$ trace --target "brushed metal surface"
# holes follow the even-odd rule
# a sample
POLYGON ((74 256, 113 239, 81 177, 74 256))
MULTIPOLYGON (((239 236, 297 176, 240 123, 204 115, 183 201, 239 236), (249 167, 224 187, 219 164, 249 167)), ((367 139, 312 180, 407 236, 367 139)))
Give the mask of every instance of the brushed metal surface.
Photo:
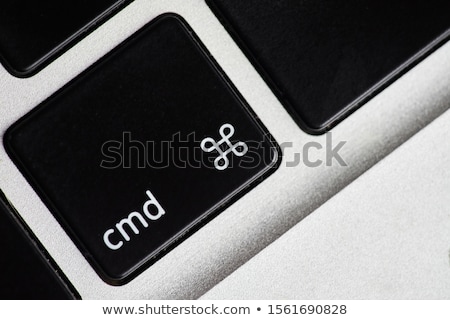
POLYGON ((202 297, 203 299, 450 299, 450 126, 450 111, 447 111, 319 208, 202 297))

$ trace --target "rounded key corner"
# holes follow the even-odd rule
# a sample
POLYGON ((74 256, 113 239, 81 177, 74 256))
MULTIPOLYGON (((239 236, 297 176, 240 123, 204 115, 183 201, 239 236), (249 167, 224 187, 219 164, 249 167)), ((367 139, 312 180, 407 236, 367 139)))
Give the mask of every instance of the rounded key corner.
POLYGON ((341 121, 335 121, 337 122, 332 121, 316 126, 307 123, 299 119, 295 119, 295 121, 300 128, 307 134, 314 136, 318 136, 322 135, 326 133, 338 124, 341 121))
POLYGON ((153 26, 166 21, 168 22, 173 21, 180 25, 184 30, 184 31, 188 32, 192 29, 191 28, 185 18, 178 13, 170 11, 161 14, 156 17, 155 18, 148 22, 147 26, 153 26))
POLYGON ((170 19, 168 20, 172 19, 176 20, 184 24, 187 24, 186 20, 178 13, 170 11, 161 14, 151 21, 154 22, 155 22, 159 20, 170 19))
POLYGON ((282 150, 280 146, 275 140, 271 140, 272 148, 272 161, 270 164, 271 173, 275 172, 280 166, 283 158, 282 150))
POLYGON ((7 153, 10 157, 13 157, 15 153, 14 151, 13 144, 14 135, 15 127, 16 127, 18 123, 14 123, 13 125, 8 128, 5 132, 3 136, 3 145, 7 153))
POLYGON ((135 272, 125 273, 118 275, 113 275, 109 274, 102 269, 97 269, 96 272, 99 277, 103 281, 108 285, 116 287, 119 287, 127 284, 133 280, 137 275, 137 273, 135 272))
MULTIPOLYGON (((281 103, 285 105, 285 109, 300 129, 305 133, 309 135, 315 136, 319 136, 324 134, 328 132, 346 118, 339 115, 335 116, 331 119, 327 121, 318 123, 313 123, 313 121, 306 121, 305 117, 298 114, 291 105, 289 101, 279 98, 281 103)), ((349 112, 348 108, 345 112, 349 112)))
POLYGON ((15 161, 19 162, 18 163, 19 169, 21 165, 21 162, 17 154, 17 151, 15 147, 16 131, 21 128, 22 123, 24 120, 24 118, 22 118, 15 122, 7 128, 3 136, 3 145, 8 156, 15 161))
POLYGON ((19 66, 14 66, 8 63, 7 63, 5 59, 1 59, 1 64, 6 71, 11 75, 14 77, 21 79, 26 79, 31 77, 35 75, 41 71, 45 66, 41 64, 39 64, 28 67, 23 68, 19 66))
POLYGON ((104 269, 100 264, 91 254, 83 253, 84 257, 88 260, 89 264, 101 280, 108 285, 115 287, 120 287, 128 284, 140 276, 144 272, 160 259, 162 259, 168 251, 167 249, 172 247, 176 245, 180 239, 175 239, 168 247, 149 256, 145 258, 139 263, 130 267, 125 270, 121 272, 109 272, 104 269))
POLYGON ((84 258, 97 276, 106 284, 115 287, 119 287, 127 284, 137 277, 143 270, 142 270, 145 266, 148 267, 150 260, 146 260, 140 265, 134 265, 126 270, 122 271, 115 271, 109 270, 103 266, 102 267, 101 259, 97 259, 93 254, 91 254, 87 248, 83 246, 83 244, 76 240, 76 236, 71 232, 69 232, 69 235, 72 240, 77 246, 84 258))

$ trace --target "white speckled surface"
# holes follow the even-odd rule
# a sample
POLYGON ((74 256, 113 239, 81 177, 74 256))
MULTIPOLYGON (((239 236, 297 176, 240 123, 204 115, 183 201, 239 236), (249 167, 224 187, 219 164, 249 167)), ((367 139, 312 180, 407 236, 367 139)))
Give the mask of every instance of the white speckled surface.
POLYGON ((205 299, 429 299, 450 299, 450 110, 440 117, 339 193, 202 297, 205 299))
MULTIPOLYGON (((348 141, 342 153, 349 166, 309 168, 302 166, 287 168, 285 162, 292 159, 293 149, 286 150, 283 163, 277 172, 176 248, 130 283, 120 287, 109 286, 99 278, 9 159, 2 144, 0 148, 0 187, 83 297, 88 299, 169 298, 197 298, 223 279, 382 158, 450 107, 450 44, 446 44, 415 68, 336 127, 333 131, 333 139, 348 141)), ((165 12, 176 12, 185 18, 278 142, 292 142, 297 146, 309 141, 324 141, 324 137, 309 136, 298 128, 202 0, 136 0, 117 15, 107 22, 37 75, 29 79, 16 79, 0 67, 0 136, 15 121, 134 32, 158 15, 165 12)))

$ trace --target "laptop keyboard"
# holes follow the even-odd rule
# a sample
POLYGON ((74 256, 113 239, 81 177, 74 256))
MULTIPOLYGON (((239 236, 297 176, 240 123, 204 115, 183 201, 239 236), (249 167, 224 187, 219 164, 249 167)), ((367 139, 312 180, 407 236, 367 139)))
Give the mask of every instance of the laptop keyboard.
MULTIPOLYGON (((45 101, 9 129, 5 138, 7 151, 20 170, 102 279, 113 286, 125 284, 275 171, 281 155, 278 146, 214 59, 182 17, 168 13, 157 18, 45 101), (177 152, 167 154, 167 145, 177 152)), ((411 67, 445 40, 450 23, 448 17, 450 4, 444 1, 399 1, 385 5, 375 1, 260 1, 206 0, 208 4, 298 125, 307 133, 321 133, 331 128, 411 67)), ((16 77, 31 77, 37 73, 130 1, 103 1, 92 2, 82 1, 74 9, 55 2, 8 1, 0 6, 0 58, 4 67, 16 77)))
POLYGON ((120 8, 128 1, 120 0, 98 0, 94 1, 84 0, 69 5, 56 0, 35 1, 31 0, 4 0, 0 5, 0 57, 4 65, 13 75, 24 77, 29 76, 37 72, 80 39, 94 28, 107 17, 120 8))
POLYGON ((208 2, 260 72, 265 78, 286 109, 304 130, 313 133, 319 133, 330 128, 357 107, 365 102, 419 60, 420 55, 430 51, 442 38, 450 27, 450 2, 443 0, 422 1, 422 0, 385 2, 377 0, 351 0, 339 1, 331 0, 315 1, 281 0, 277 1, 267 0, 208 0, 208 2))
POLYGON ((204 51, 181 18, 170 14, 161 16, 41 105, 6 134, 7 147, 10 154, 60 221, 72 235, 80 248, 105 280, 113 284, 122 283, 190 231, 228 205, 232 199, 273 171, 278 160, 278 150, 269 135, 255 119, 244 102, 204 51))

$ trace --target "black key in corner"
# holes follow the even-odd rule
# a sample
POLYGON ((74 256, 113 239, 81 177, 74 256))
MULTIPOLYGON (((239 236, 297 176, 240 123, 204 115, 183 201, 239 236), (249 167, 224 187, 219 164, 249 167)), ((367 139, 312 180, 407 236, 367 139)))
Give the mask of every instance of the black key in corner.
POLYGON ((68 283, 66 279, 61 279, 62 275, 59 271, 59 277, 55 270, 56 265, 50 263, 51 259, 43 256, 43 251, 37 241, 33 240, 33 235, 27 231, 25 227, 17 220, 0 190, 0 245, 2 248, 2 256, 0 266, 0 272, 2 275, 2 282, 0 288, 0 299, 5 300, 16 299, 25 300, 32 299, 47 300, 74 299, 73 288, 68 289, 68 283))
POLYGON ((279 159, 279 152, 276 145, 202 47, 181 18, 173 15, 165 15, 151 23, 125 43, 42 104, 7 132, 5 141, 9 153, 100 275, 108 282, 115 285, 125 283, 188 233, 192 232, 273 171, 279 159))
POLYGON ((16 76, 23 77, 31 76, 40 70, 83 36, 97 26, 113 13, 124 6, 130 0, 99 0, 93 1, 83 0, 70 3, 66 3, 56 0, 37 1, 33 0, 2 0, 0 4, 0 60, 9 71, 16 76))

